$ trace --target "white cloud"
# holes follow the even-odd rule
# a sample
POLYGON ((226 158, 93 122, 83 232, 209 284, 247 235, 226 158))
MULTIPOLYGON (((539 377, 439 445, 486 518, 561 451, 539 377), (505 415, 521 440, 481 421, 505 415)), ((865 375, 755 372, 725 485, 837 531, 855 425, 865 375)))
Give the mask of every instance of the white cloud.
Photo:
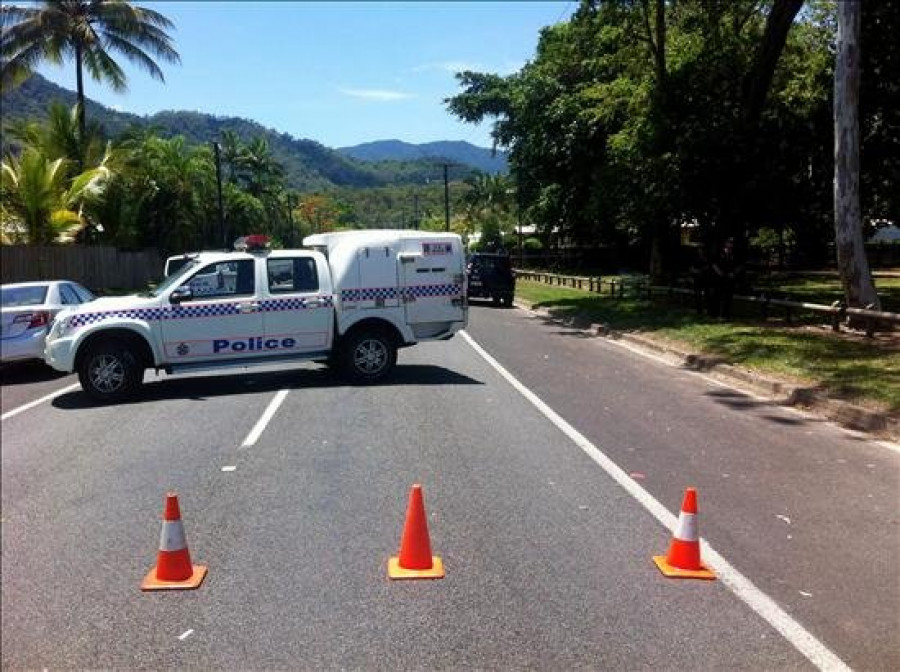
POLYGON ((526 64, 521 61, 507 61, 498 66, 489 66, 482 63, 461 61, 441 61, 439 62, 430 62, 412 68, 412 72, 416 73, 438 71, 453 74, 466 71, 471 71, 485 73, 496 73, 502 75, 508 75, 519 71, 526 64))
POLYGON ((453 74, 465 71, 485 71, 485 67, 480 64, 461 61, 442 61, 440 62, 433 62, 427 63, 417 66, 412 69, 413 72, 441 71, 453 74))
POLYGON ((345 95, 366 100, 382 102, 391 102, 399 100, 409 99, 416 96, 413 94, 397 91, 369 89, 357 89, 339 88, 338 90, 345 95))

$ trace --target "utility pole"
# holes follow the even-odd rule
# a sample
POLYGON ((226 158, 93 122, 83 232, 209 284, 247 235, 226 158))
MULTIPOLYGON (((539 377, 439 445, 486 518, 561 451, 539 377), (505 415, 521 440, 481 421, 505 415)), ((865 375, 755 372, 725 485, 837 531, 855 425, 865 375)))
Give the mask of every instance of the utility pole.
POLYGON ((296 232, 294 227, 293 210, 295 199, 295 195, 289 192, 286 196, 288 209, 289 229, 289 239, 288 243, 292 248, 296 246, 296 232))
POLYGON ((228 242, 226 239, 226 234, 224 221, 224 217, 221 170, 220 145, 216 142, 212 142, 213 146, 215 158, 218 204, 219 234, 221 238, 222 245, 222 249, 228 250, 228 242))
POLYGON ((448 170, 451 164, 444 163, 442 164, 443 170, 444 190, 445 212, 445 231, 449 232, 450 228, 450 218, 449 195, 448 170))
POLYGON ((414 197, 414 227, 416 231, 420 228, 419 221, 419 194, 415 192, 414 197))

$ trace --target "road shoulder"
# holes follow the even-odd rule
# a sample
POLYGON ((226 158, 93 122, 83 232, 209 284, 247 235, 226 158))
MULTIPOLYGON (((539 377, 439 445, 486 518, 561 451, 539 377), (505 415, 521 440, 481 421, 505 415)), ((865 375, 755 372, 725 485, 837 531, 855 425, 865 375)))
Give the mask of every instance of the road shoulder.
POLYGON ((691 351, 684 345, 639 332, 628 332, 612 329, 607 325, 591 322, 570 313, 563 315, 551 310, 534 306, 520 297, 516 297, 515 306, 595 336, 621 341, 646 352, 661 356, 674 365, 703 373, 732 386, 766 398, 773 403, 794 408, 834 422, 845 428, 867 433, 876 438, 900 443, 900 418, 885 412, 871 409, 843 400, 829 397, 820 390, 728 362, 722 358, 691 351))

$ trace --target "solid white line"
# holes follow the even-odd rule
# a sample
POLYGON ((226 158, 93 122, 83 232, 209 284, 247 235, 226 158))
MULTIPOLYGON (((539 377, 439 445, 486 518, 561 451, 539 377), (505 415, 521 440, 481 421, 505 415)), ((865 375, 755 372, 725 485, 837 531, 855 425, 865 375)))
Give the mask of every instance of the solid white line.
MULTIPOLYGON (((775 629, 802 654, 821 670, 851 670, 848 666, 829 649, 789 615, 729 563, 705 541, 701 539, 702 557, 716 572, 719 579, 739 598, 775 629)), ((665 527, 674 534, 678 519, 599 449, 520 382, 480 346, 472 338, 467 332, 461 331, 461 335, 473 348, 476 352, 573 442, 579 447, 665 527)))
POLYGON ((193 629, 189 629, 183 633, 178 637, 178 639, 183 641, 184 640, 191 635, 194 631, 193 629))
POLYGON ((242 447, 248 447, 254 445, 288 394, 288 390, 280 390, 269 404, 262 416, 242 443, 242 447))
POLYGON ((0 416, 0 421, 4 421, 16 415, 55 398, 80 387, 81 386, 77 383, 56 391, 29 403, 9 411, 0 416))

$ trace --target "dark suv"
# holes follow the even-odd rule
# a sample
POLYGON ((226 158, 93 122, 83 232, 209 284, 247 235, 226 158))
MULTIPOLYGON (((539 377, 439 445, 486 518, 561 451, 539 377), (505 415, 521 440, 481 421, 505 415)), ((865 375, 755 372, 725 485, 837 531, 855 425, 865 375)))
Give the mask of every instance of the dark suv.
POLYGON ((475 253, 470 256, 466 269, 468 284, 468 297, 491 299, 495 305, 501 305, 508 306, 512 305, 515 289, 515 276, 511 266, 509 254, 493 253, 475 253))

